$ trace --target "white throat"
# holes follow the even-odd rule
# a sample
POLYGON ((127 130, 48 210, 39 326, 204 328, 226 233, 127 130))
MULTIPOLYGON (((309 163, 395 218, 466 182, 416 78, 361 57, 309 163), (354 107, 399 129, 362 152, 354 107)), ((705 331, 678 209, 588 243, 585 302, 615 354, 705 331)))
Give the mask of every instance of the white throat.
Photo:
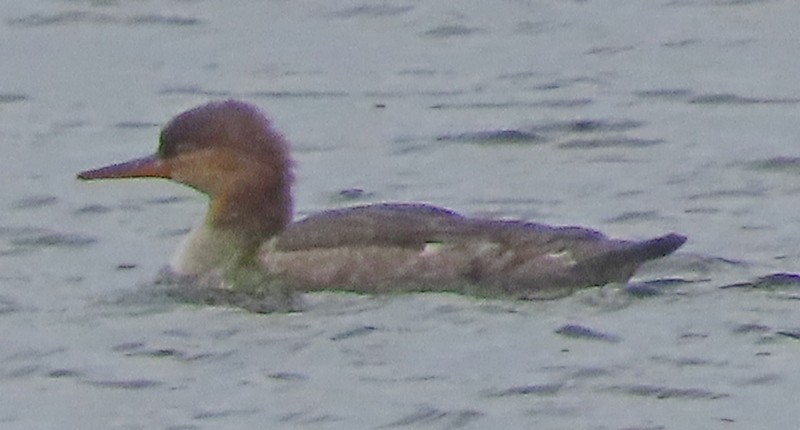
POLYGON ((202 218, 183 240, 170 261, 170 268, 173 273, 180 275, 202 275, 214 272, 221 274, 238 262, 241 255, 241 248, 242 244, 228 233, 211 227, 202 218))

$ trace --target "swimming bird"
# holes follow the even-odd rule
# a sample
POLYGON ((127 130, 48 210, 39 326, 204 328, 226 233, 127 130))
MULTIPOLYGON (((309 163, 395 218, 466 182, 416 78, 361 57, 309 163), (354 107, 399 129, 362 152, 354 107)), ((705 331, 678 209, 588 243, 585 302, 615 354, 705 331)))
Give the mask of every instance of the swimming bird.
POLYGON ((324 211, 293 222, 292 179, 293 165, 286 140, 255 105, 235 100, 211 102, 178 114, 162 128, 156 154, 79 173, 77 178, 85 180, 150 177, 170 179, 208 195, 210 205, 203 221, 192 229, 170 263, 170 272, 187 279, 216 279, 220 288, 248 290, 262 283, 274 285, 277 280, 283 293, 336 290, 366 293, 405 291, 446 291, 493 297, 501 296, 525 299, 560 297, 580 288, 627 282, 643 262, 671 254, 687 240, 684 236, 673 233, 645 241, 612 240, 596 230, 569 226, 550 226, 531 222, 471 218, 441 207, 418 203, 383 203, 324 211))

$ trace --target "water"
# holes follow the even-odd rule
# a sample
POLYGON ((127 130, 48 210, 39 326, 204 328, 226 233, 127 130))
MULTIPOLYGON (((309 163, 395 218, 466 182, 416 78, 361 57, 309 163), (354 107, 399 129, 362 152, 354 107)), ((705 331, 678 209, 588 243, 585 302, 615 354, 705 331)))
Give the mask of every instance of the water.
POLYGON ((798 270, 799 121, 797 4, 790 1, 629 1, 319 2, 55 1, 6 2, 0 13, 0 142, 4 155, 0 164, 0 331, 0 420, 5 428, 565 428, 615 429, 720 428, 790 428, 798 423, 798 282, 792 276, 757 278, 798 270), (643 268, 630 295, 608 287, 549 302, 483 301, 465 297, 427 294, 378 297, 325 294, 309 296, 305 312, 263 316, 235 309, 175 303, 148 289, 182 236, 206 207, 202 197, 168 182, 138 181, 89 184, 74 181, 75 172, 153 152, 160 124, 188 107, 225 97, 243 98, 265 108, 292 143, 297 164, 296 206, 300 215, 323 208, 376 201, 427 201, 470 214, 589 226, 618 237, 645 238, 676 230, 691 239, 677 255, 643 268))

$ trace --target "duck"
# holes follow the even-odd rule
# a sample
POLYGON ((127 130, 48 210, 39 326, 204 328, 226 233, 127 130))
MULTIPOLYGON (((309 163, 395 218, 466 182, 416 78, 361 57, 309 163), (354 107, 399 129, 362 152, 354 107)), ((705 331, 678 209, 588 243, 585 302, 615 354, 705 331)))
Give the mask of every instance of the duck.
MULTIPOLYGON (((292 191, 294 165, 287 140, 257 106, 240 100, 212 101, 176 115, 161 129, 159 145, 155 154, 78 173, 78 179, 87 181, 128 178, 163 178, 192 188, 208 196, 208 209, 203 219, 187 234, 167 269, 178 278, 208 285, 224 290, 262 291, 286 297, 309 292, 330 290, 369 294, 400 292, 451 292, 477 296, 522 299, 558 298, 584 288, 627 283, 643 263, 671 254, 684 244, 686 236, 673 233, 642 241, 613 239, 593 229, 573 226, 552 226, 528 221, 477 218, 425 203, 380 203, 327 210, 294 221, 292 191)), ((275 308, 284 308, 295 299, 288 298, 275 308)))

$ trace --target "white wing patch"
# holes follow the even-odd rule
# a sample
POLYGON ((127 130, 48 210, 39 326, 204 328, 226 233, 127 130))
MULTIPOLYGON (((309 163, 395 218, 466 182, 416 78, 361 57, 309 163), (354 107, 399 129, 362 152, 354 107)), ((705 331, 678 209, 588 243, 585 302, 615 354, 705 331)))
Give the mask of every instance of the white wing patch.
POLYGON ((445 247, 444 243, 440 242, 426 242, 425 246, 418 256, 424 257, 436 255, 440 253, 445 247))
POLYGON ((565 266, 573 266, 577 264, 577 262, 574 258, 572 253, 569 250, 565 249, 556 253, 552 253, 546 254, 546 257, 557 261, 561 264, 565 266))

